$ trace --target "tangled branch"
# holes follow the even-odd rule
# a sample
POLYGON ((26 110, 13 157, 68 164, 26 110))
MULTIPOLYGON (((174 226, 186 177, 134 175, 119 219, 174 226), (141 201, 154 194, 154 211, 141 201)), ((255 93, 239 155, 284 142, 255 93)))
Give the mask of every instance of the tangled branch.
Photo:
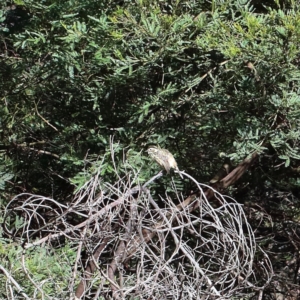
MULTIPOLYGON (((211 187, 200 183, 186 173, 180 172, 194 182, 199 192, 184 200, 178 193, 177 198, 172 200, 170 194, 155 200, 149 188, 154 180, 163 175, 160 173, 145 184, 138 184, 138 175, 133 171, 128 173, 126 178, 119 177, 114 184, 103 182, 100 177, 101 167, 98 172, 79 190, 71 204, 64 205, 50 198, 28 194, 19 194, 7 206, 5 220, 6 225, 17 216, 22 216, 22 225, 13 232, 6 228, 6 232, 22 238, 25 250, 36 246, 45 247, 51 245, 61 243, 66 239, 77 245, 77 255, 69 285, 69 296, 84 297, 106 297, 111 296, 115 299, 124 299, 132 297, 147 299, 220 299, 241 296, 250 292, 261 292, 270 279, 271 267, 266 254, 258 263, 255 258, 256 244, 252 230, 246 218, 241 205, 230 198, 226 198, 211 187), (264 283, 257 282, 257 272, 265 279, 264 283), (88 254, 83 258, 83 252, 88 254)), ((172 188, 176 190, 175 182, 171 182, 172 188)))

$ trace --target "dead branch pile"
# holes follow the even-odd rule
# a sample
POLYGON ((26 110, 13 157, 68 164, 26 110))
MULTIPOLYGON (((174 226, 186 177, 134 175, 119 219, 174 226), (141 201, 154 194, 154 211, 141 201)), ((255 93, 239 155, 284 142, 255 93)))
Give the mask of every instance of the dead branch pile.
MULTIPOLYGON (((6 225, 17 216, 22 216, 22 224, 11 233, 9 227, 5 230, 22 240, 24 248, 43 247, 47 249, 61 244, 68 240, 76 247, 78 255, 73 267, 68 292, 63 298, 80 299, 135 299, 226 299, 255 293, 259 295, 270 279, 271 267, 267 255, 262 255, 258 262, 255 257, 256 245, 252 230, 245 217, 242 206, 238 204, 232 199, 226 198, 210 187, 199 183, 187 174, 182 173, 196 184, 198 192, 184 200, 177 192, 177 200, 167 194, 154 198, 150 188, 152 183, 160 177, 160 173, 145 184, 139 184, 138 174, 118 179, 114 184, 101 181, 100 170, 78 191, 71 204, 64 205, 50 198, 29 194, 19 194, 7 206, 5 220, 6 225)), ((32 282, 38 290, 43 290, 40 282, 32 282)), ((175 183, 170 183, 175 192, 176 188, 175 183)))

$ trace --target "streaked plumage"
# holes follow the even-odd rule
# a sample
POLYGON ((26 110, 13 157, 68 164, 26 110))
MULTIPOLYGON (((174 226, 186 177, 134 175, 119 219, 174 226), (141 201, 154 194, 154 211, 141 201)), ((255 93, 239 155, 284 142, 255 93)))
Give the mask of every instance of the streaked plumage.
MULTIPOLYGON (((179 171, 177 164, 177 163, 174 157, 167 149, 163 149, 156 147, 149 147, 147 151, 150 157, 154 160, 163 168, 169 173, 171 168, 175 169, 175 170, 179 171)), ((181 179, 182 177, 180 173, 181 179)))

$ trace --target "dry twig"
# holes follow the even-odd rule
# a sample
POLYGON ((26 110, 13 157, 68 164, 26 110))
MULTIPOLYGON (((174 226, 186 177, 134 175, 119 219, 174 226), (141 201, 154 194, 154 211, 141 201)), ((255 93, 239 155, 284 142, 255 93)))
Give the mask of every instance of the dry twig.
MULTIPOLYGON (((180 172, 194 182, 198 189, 197 193, 184 200, 178 194, 179 204, 175 205, 170 199, 169 195, 154 200, 149 188, 154 178, 142 185, 136 184, 139 175, 132 169, 124 179, 119 173, 114 184, 102 182, 100 176, 101 166, 96 175, 78 191, 72 203, 67 207, 50 198, 27 194, 19 194, 7 206, 6 215, 11 217, 16 213, 24 217, 24 226, 14 233, 26 240, 25 249, 59 241, 60 236, 78 244, 78 253, 73 273, 70 277, 69 299, 74 299, 74 286, 76 279, 82 278, 75 292, 76 298, 91 297, 96 298, 112 295, 114 299, 125 299, 131 297, 142 299, 226 299, 234 296, 241 297, 250 290, 261 292, 271 277, 271 266, 267 255, 259 262, 260 278, 265 277, 265 284, 261 285, 257 282, 254 269, 255 263, 256 244, 252 230, 246 219, 242 206, 230 198, 226 198, 213 188, 198 182, 186 173, 180 172), (81 248, 90 254, 86 267, 82 263, 81 248), (39 238, 32 243, 32 235, 39 238), (211 203, 212 198, 218 200, 211 203)), ((225 187, 242 173, 250 164, 249 160, 239 166, 218 183, 225 187)), ((161 177, 161 172, 155 178, 161 177)))

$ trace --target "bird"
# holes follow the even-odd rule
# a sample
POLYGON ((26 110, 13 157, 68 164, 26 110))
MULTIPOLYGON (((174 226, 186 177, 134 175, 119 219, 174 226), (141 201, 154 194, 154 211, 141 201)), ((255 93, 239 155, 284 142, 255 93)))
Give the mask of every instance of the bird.
MULTIPOLYGON (((147 152, 151 158, 157 162, 160 166, 166 170, 169 175, 171 168, 174 169, 179 172, 179 168, 178 169, 177 163, 174 157, 167 149, 163 149, 158 147, 152 146, 147 149, 147 152)), ((181 174, 179 173, 180 177, 183 178, 181 174)))

